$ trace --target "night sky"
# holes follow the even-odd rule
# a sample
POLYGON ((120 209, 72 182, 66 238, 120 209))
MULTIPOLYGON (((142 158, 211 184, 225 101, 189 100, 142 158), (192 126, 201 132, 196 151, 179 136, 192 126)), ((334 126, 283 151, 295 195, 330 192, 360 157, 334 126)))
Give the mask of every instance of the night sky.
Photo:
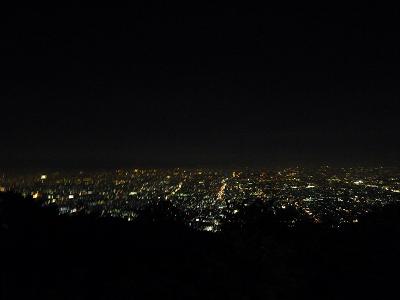
POLYGON ((400 74, 399 10, 389 7, 284 7, 174 6, 164 5, 118 9, 29 9, 5 10, 1 12, 1 86, 0 167, 6 169, 51 168, 96 168, 146 166, 262 166, 316 164, 398 164, 400 158, 399 119, 400 74))

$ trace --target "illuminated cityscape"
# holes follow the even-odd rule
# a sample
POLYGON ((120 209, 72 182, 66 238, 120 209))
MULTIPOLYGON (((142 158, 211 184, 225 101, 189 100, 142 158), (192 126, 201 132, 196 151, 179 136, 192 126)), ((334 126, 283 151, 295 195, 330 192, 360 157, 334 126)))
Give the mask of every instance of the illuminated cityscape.
POLYGON ((2 190, 9 190, 44 201, 45 205, 56 204, 60 214, 91 214, 123 218, 131 221, 145 208, 158 202, 167 201, 180 212, 184 222, 189 226, 201 230, 218 231, 229 214, 238 214, 244 207, 257 203, 268 205, 274 213, 293 207, 298 213, 300 220, 294 219, 288 223, 292 226, 302 220, 308 220, 314 223, 320 223, 327 220, 336 226, 346 223, 357 223, 359 217, 374 209, 400 200, 400 173, 398 169, 390 168, 338 168, 323 167, 313 170, 291 168, 273 171, 245 169, 227 170, 211 169, 132 169, 101 172, 52 173, 11 177, 3 176, 0 186, 2 190))
POLYGON ((0 36, 1 77, 0 176, 0 299, 97 299, 177 299, 222 300, 226 299, 317 300, 392 299, 398 292, 400 261, 400 74, 400 9, 393 5, 337 3, 329 1, 288 3, 281 1, 263 1, 260 6, 250 2, 217 2, 133 1, 124 6, 44 5, 5 7, 2 11, 2 32, 0 36))

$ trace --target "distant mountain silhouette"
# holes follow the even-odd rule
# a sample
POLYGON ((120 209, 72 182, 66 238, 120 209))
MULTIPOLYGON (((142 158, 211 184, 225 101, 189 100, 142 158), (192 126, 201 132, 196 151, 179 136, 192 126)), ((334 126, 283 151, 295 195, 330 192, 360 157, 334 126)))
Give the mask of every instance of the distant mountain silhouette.
POLYGON ((289 210, 272 214, 270 208, 260 203, 244 208, 227 222, 222 232, 216 233, 198 232, 185 227, 180 220, 178 212, 166 202, 148 208, 133 222, 110 218, 99 218, 92 216, 60 216, 54 207, 44 207, 33 199, 10 193, 0 193, 0 239, 2 260, 1 273, 1 299, 146 299, 150 298, 169 299, 386 299, 398 293, 397 282, 399 267, 400 209, 398 205, 389 206, 360 219, 359 223, 336 229, 323 225, 304 222, 293 228, 284 227, 286 219, 297 212, 289 210))

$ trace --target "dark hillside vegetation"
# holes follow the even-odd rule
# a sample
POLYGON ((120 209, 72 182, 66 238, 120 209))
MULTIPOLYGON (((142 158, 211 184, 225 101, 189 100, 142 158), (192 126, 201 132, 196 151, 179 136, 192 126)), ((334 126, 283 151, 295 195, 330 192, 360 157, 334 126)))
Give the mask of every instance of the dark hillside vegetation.
POLYGON ((227 223, 223 231, 218 233, 198 232, 185 227, 180 221, 178 212, 172 212, 167 203, 150 207, 140 215, 136 222, 128 222, 118 219, 89 216, 59 216, 55 207, 42 207, 39 202, 10 193, 1 193, 0 198, 1 292, 2 299, 144 299, 148 298, 183 299, 385 299, 398 293, 400 209, 396 204, 382 209, 361 219, 359 223, 340 228, 333 228, 327 224, 299 224, 293 229, 285 225, 285 215, 273 215, 267 208, 251 207, 227 223))

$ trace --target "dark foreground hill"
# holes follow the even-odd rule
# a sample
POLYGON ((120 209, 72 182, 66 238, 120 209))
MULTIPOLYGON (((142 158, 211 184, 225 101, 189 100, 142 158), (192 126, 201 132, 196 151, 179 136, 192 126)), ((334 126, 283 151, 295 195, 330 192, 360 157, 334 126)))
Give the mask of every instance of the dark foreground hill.
POLYGON ((400 210, 398 206, 392 206, 370 215, 356 225, 334 230, 328 226, 303 224, 291 229, 281 225, 280 220, 269 214, 248 213, 233 222, 220 233, 195 232, 182 225, 177 218, 168 217, 162 207, 156 207, 144 212, 137 222, 127 222, 116 219, 81 216, 70 217, 57 215, 57 211, 50 207, 44 208, 31 199, 26 199, 17 195, 2 193, 0 197, 1 299, 230 299, 383 299, 398 297, 399 252, 400 210))

